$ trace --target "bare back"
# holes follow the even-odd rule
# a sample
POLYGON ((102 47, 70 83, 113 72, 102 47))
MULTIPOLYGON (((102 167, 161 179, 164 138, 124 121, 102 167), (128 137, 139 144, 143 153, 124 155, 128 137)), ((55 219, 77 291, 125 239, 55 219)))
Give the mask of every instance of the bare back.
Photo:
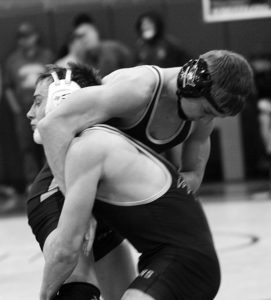
POLYGON ((97 139, 105 141, 99 146, 104 148, 106 155, 104 166, 104 175, 99 185, 97 192, 97 198, 109 203, 123 205, 133 205, 147 203, 156 199, 167 191, 171 183, 171 175, 163 164, 157 159, 131 140, 122 135, 120 132, 105 126, 95 126, 84 131, 80 138, 87 139, 87 143, 91 143, 97 139))

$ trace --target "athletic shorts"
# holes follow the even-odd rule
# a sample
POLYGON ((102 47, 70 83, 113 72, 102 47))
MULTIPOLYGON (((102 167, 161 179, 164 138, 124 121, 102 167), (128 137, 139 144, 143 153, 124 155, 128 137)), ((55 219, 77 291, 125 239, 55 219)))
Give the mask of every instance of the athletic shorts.
MULTIPOLYGON (((42 250, 44 245, 45 241, 48 236, 57 226, 60 216, 64 201, 64 198, 61 192, 57 191, 45 199, 46 200, 41 201, 41 196, 36 196, 28 201, 27 208, 28 222, 42 250)), ((96 233, 93 245, 93 250, 95 262, 102 258, 120 244, 124 239, 116 232, 112 230, 101 220, 97 220, 97 224, 96 233)))
POLYGON ((218 260, 215 253, 211 253, 207 255, 191 249, 163 248, 153 255, 148 255, 149 258, 141 259, 139 263, 139 276, 133 281, 129 287, 129 289, 137 289, 151 296, 157 300, 212 300, 217 293, 220 283, 220 269, 218 260))

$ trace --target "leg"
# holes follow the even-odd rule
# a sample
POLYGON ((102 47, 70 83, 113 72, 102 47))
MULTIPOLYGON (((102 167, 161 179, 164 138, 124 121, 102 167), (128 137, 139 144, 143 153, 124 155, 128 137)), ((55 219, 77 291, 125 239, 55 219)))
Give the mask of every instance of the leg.
POLYGON ((154 300, 156 299, 147 294, 139 290, 135 289, 128 289, 125 293, 121 299, 122 300, 154 300))
MULTIPOLYGON (((53 238, 55 233, 64 200, 63 196, 60 192, 56 192, 46 197, 45 199, 46 192, 43 196, 43 200, 41 203, 39 195, 32 198, 27 204, 27 211, 29 224, 43 252, 45 257, 50 249, 53 238)), ((99 299, 100 291, 95 285, 97 285, 97 281, 93 267, 93 255, 88 256, 88 257, 81 253, 78 263, 72 274, 65 283, 60 287, 58 295, 53 299, 56 300, 68 299, 77 300, 84 300, 99 299)))
POLYGON ((127 289, 129 285, 135 278, 137 273, 135 263, 135 257, 132 255, 131 248, 127 241, 124 241, 101 259, 95 263, 95 268, 98 280, 102 293, 104 300, 119 300, 124 293, 127 289))

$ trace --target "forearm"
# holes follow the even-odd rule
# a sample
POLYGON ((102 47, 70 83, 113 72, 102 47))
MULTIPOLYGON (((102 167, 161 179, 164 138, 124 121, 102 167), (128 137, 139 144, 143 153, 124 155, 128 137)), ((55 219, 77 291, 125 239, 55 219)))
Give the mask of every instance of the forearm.
POLYGON ((185 145, 184 146, 182 154, 181 165, 180 172, 184 180, 193 192, 196 192, 199 188, 202 182, 204 175, 206 166, 210 153, 210 139, 208 138, 204 141, 193 141, 185 145))
POLYGON ((64 182, 65 157, 71 142, 74 137, 74 133, 70 130, 65 127, 65 123, 59 119, 51 120, 47 120, 43 119, 39 124, 38 129, 40 133, 46 157, 49 165, 56 180, 58 185, 63 193, 64 195, 66 190, 64 182))
POLYGON ((61 252, 53 247, 47 254, 45 259, 45 263, 41 288, 40 293, 40 300, 48 300, 52 298, 56 294, 60 287, 72 273, 77 264, 78 258, 78 254, 71 254, 66 252, 61 252))
POLYGON ((103 122, 106 118, 106 117, 101 108, 96 107, 95 102, 88 101, 88 107, 86 107, 85 99, 79 99, 69 100, 70 102, 68 106, 63 104, 54 111, 50 113, 38 123, 38 129, 49 165, 63 193, 65 192, 64 179, 64 170, 65 158, 69 147, 75 135, 79 133, 86 128, 92 125, 103 122), (75 101, 77 105, 74 105, 75 101))

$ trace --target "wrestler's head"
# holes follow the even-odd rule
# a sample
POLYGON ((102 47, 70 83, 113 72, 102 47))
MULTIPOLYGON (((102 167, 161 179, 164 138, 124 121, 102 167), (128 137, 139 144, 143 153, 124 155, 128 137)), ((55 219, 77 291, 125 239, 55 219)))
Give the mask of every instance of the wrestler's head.
POLYGON ((180 105, 180 116, 186 117, 185 111, 189 116, 195 112, 196 102, 201 100, 204 110, 214 117, 218 116, 223 117, 236 115, 241 111, 246 101, 255 94, 255 88, 253 72, 249 64, 245 58, 239 54, 225 50, 212 50, 202 55, 197 59, 191 60, 180 69, 177 81, 177 94, 180 105), (192 106, 194 100, 195 107, 192 106))
POLYGON ((45 72, 41 74, 37 80, 33 104, 26 116, 31 120, 31 125, 34 131, 34 141, 37 143, 41 143, 40 135, 37 130, 37 123, 49 113, 60 105, 62 101, 68 101, 70 94, 82 87, 92 86, 101 84, 101 79, 95 69, 76 64, 71 64, 69 69, 54 66, 56 65, 48 65, 45 72))

